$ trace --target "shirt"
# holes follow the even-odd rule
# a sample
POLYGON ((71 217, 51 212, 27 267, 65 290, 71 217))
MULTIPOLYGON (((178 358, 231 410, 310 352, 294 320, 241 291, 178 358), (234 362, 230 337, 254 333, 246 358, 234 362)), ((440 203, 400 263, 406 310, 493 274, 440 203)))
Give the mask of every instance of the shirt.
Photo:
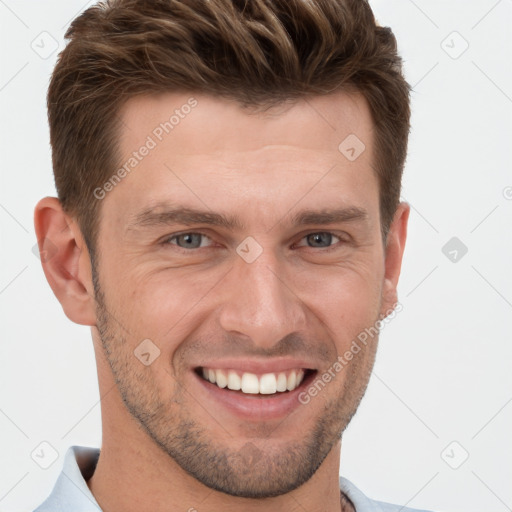
MULTIPOLYGON (((66 453, 62 470, 50 495, 34 512, 102 512, 93 495, 89 489, 86 482, 92 475, 99 457, 100 449, 77 446, 71 446, 66 453)), ((356 512, 427 512, 429 511, 413 509, 373 500, 368 497, 346 478, 340 476, 339 481, 340 489, 350 500, 355 508, 356 512)))

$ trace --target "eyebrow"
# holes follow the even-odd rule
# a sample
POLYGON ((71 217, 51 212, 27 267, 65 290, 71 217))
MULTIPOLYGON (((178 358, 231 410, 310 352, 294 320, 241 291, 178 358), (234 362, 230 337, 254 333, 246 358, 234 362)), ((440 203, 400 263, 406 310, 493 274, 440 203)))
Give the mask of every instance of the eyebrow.
MULTIPOLYGON (((163 204, 158 204, 153 207, 147 208, 139 212, 127 226, 127 231, 136 230, 140 228, 150 228, 175 224, 191 225, 202 224, 221 227, 231 230, 243 230, 245 226, 238 215, 226 215, 209 211, 177 206, 173 207, 163 204)), ((366 210, 359 207, 351 206, 332 209, 315 210, 311 209, 302 210, 291 217, 291 224, 297 226, 312 224, 330 224, 346 222, 363 221, 368 219, 368 214, 366 210)))

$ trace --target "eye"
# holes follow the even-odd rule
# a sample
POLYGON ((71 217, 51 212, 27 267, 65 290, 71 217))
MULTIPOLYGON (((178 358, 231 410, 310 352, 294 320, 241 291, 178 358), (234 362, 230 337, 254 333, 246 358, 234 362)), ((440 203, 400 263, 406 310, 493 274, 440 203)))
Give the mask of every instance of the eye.
MULTIPOLYGON (((212 240, 202 233, 192 232, 188 232, 186 233, 176 234, 166 238, 163 242, 164 245, 175 245, 183 249, 198 249, 212 245, 212 240)), ((328 248, 334 245, 338 242, 342 241, 341 238, 330 232, 314 232, 303 237, 297 246, 304 246, 306 245, 312 248, 328 248), (304 245, 303 241, 307 242, 304 245)))
MULTIPOLYGON (((309 247, 318 248, 331 247, 334 238, 341 242, 340 238, 332 233, 328 232, 317 232, 315 233, 311 233, 305 236, 302 240, 305 240, 309 247)), ((304 246, 304 244, 299 243, 298 246, 304 246)))
POLYGON ((206 240, 210 240, 207 236, 201 233, 197 233, 189 232, 190 233, 185 233, 173 235, 165 240, 164 244, 176 245, 181 248, 186 249, 195 249, 207 246, 210 244, 202 243, 206 240))

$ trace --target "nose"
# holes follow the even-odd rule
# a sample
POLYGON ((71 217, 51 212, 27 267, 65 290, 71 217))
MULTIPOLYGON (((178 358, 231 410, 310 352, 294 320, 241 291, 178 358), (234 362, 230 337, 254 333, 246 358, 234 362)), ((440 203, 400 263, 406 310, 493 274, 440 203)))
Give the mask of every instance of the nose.
POLYGON ((234 334, 248 336, 254 345, 264 348, 269 349, 290 333, 304 330, 306 323, 306 308, 294 290, 293 281, 290 277, 290 273, 285 271, 285 266, 268 250, 264 250, 255 262, 248 263, 241 258, 237 258, 227 280, 223 283, 224 289, 222 294, 223 300, 220 315, 220 325, 226 331, 234 334))

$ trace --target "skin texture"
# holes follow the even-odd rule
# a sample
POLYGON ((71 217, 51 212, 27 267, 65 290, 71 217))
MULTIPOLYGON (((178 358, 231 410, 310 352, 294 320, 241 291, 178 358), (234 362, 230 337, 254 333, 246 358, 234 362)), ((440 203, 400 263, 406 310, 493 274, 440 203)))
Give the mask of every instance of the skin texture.
POLYGON ((327 511, 351 510, 350 503, 341 504, 338 479, 342 435, 365 392, 372 369, 378 340, 375 335, 312 401, 275 420, 244 420, 208 398, 192 369, 229 356, 270 361, 287 356, 305 359, 322 375, 361 333, 391 312, 397 301, 396 291, 406 236, 409 205, 399 204, 385 246, 381 237, 377 178, 373 169, 373 125, 367 104, 361 95, 338 92, 254 114, 232 101, 200 95, 176 93, 132 98, 123 109, 120 148, 124 163, 152 136, 156 144, 128 175, 102 198, 101 224, 94 268, 76 221, 63 212, 56 198, 43 198, 35 208, 35 223, 38 239, 46 237, 59 248, 57 254, 43 263, 45 274, 66 315, 76 323, 91 326, 102 398, 103 444, 97 468, 88 485, 105 512, 141 510, 256 511, 292 510, 327 511), (133 225, 137 213, 163 203, 238 217, 239 228, 200 224, 162 224, 150 227, 133 225), (365 210, 365 217, 331 223, 293 224, 293 217, 304 210, 322 211, 349 207, 365 210), (160 141, 152 133, 193 95, 198 104, 160 141), (355 161, 349 161, 337 148, 349 134, 356 134, 367 148, 355 161), (144 365, 133 353, 144 339, 150 339, 161 353, 150 365, 144 365), (249 236, 256 240, 263 252, 250 264, 235 250, 249 236), (199 249, 187 247, 185 239, 172 235, 202 232, 199 249), (316 239, 308 234, 332 233, 316 239))

